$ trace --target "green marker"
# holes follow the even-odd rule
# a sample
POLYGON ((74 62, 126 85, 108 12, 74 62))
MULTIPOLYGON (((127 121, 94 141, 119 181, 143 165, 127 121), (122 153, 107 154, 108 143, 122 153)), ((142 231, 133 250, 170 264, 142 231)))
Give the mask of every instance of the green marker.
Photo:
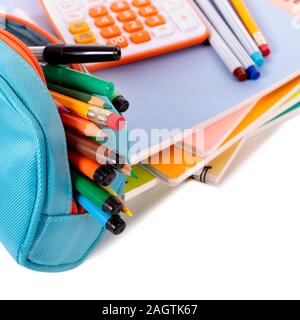
POLYGON ((71 174, 73 186, 76 191, 84 196, 88 199, 98 207, 102 209, 105 212, 113 215, 118 214, 123 210, 123 204, 102 187, 88 179, 88 178, 82 175, 77 171, 71 167, 71 174))
POLYGON ((119 92, 114 92, 113 95, 112 100, 111 98, 112 103, 117 110, 121 113, 123 113, 127 111, 129 107, 129 103, 127 99, 123 96, 118 93, 119 92))
POLYGON ((57 66, 47 64, 43 67, 43 71, 47 82, 53 83, 64 87, 68 87, 77 90, 93 95, 100 95, 108 97, 111 101, 113 99, 114 91, 114 84, 106 81, 102 79, 94 77, 89 74, 70 69, 63 66, 55 65, 57 66))
POLYGON ((47 83, 48 89, 53 91, 64 95, 92 105, 107 109, 112 109, 112 107, 100 98, 97 96, 89 94, 76 90, 68 88, 58 85, 51 83, 47 83))

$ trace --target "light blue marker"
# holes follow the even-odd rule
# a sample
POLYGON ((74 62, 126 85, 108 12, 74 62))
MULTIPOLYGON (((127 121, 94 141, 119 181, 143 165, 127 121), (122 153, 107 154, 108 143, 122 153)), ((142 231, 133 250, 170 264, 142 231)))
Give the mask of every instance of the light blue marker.
POLYGON ((75 199, 93 218, 103 227, 114 234, 117 235, 121 234, 125 229, 126 228, 126 224, 121 218, 119 215, 111 215, 105 212, 99 208, 93 203, 88 199, 82 195, 78 194, 76 196, 75 194, 75 199))
POLYGON ((232 30, 239 40, 250 56, 251 58, 258 67, 263 67, 265 60, 261 52, 257 46, 253 39, 248 32, 238 16, 228 1, 229 0, 214 0, 214 2, 220 12, 232 30))

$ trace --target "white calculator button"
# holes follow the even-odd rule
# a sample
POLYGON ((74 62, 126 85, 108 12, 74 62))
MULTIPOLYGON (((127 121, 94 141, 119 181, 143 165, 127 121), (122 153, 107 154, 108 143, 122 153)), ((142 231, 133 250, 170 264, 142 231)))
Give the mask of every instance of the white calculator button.
POLYGON ((84 1, 86 5, 86 6, 90 8, 91 7, 95 7, 103 4, 103 0, 86 0, 84 1))
POLYGON ((171 25, 167 25, 167 24, 165 25, 156 27, 151 30, 154 36, 154 37, 161 38, 169 36, 173 34, 174 33, 174 29, 171 25))
POLYGON ((198 21, 195 17, 194 13, 190 10, 188 9, 181 9, 179 10, 175 10, 171 12, 170 11, 170 16, 174 22, 181 31, 189 31, 194 29, 199 25, 198 21))
POLYGON ((83 20, 84 16, 83 18, 83 13, 80 11, 76 11, 72 12, 66 13, 64 15, 64 19, 66 23, 70 24, 70 23, 83 20))
POLYGON ((79 1, 69 1, 61 3, 58 5, 62 13, 64 13, 68 12, 73 11, 79 8, 79 1))
POLYGON ((182 7, 183 5, 182 0, 163 0, 165 1, 161 1, 163 2, 161 3, 166 11, 174 10, 182 7))

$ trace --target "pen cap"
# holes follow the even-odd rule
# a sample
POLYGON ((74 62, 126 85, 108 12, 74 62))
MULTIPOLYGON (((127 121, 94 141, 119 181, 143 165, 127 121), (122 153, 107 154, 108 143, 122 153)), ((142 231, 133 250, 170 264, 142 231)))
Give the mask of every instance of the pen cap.
POLYGON ((102 209, 106 212, 113 215, 119 214, 123 209, 123 204, 113 196, 111 196, 107 198, 103 205, 102 209))
POLYGON ((116 176, 116 172, 111 168, 111 170, 109 167, 101 166, 95 171, 94 176, 94 181, 106 187, 107 186, 111 185, 111 183, 115 180, 116 176))
POLYGON ((124 167, 126 163, 126 158, 118 153, 112 150, 109 150, 108 159, 108 164, 110 165, 117 170, 124 168, 124 167))
POLYGON ((126 223, 123 221, 119 215, 113 215, 108 221, 106 225, 106 229, 111 232, 115 235, 119 235, 120 234, 124 231, 126 227, 126 223))
POLYGON ((127 99, 123 96, 121 95, 117 95, 112 101, 113 104, 116 109, 121 113, 123 113, 127 111, 129 107, 129 103, 127 99))
POLYGON ((121 51, 120 47, 116 46, 92 45, 77 45, 55 44, 50 44, 45 47, 44 54, 44 60, 51 64, 60 64, 91 63, 104 62, 115 61, 120 60, 121 56, 121 51))

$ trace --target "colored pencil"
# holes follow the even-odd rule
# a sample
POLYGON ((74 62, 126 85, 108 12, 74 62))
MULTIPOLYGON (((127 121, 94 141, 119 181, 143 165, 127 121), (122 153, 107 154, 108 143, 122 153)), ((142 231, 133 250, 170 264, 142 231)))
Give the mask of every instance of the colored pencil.
POLYGON ((119 170, 119 171, 125 175, 130 176, 134 178, 138 178, 134 172, 134 171, 131 167, 130 165, 126 164, 125 163, 124 167, 119 170))
POLYGON ((113 113, 108 110, 103 109, 98 107, 92 106, 86 103, 50 90, 49 91, 53 98, 65 107, 78 116, 91 121, 97 124, 111 128, 111 129, 119 131, 123 129, 126 123, 125 118, 119 115, 113 113))
POLYGON ((259 28, 246 5, 243 0, 231 0, 231 2, 237 13, 238 13, 246 28, 258 46, 262 53, 265 57, 271 54, 271 50, 269 46, 265 37, 259 28))
POLYGON ((63 123, 66 128, 70 129, 75 131, 81 135, 89 137, 93 137, 97 138, 97 142, 101 140, 103 142, 107 141, 108 137, 108 136, 104 131, 99 128, 93 123, 85 119, 76 116, 70 113, 64 112, 60 112, 60 116, 63 123))
POLYGON ((96 142, 83 137, 69 131, 66 131, 66 135, 69 148, 94 161, 99 164, 104 165, 108 164, 114 166, 119 164, 122 169, 125 165, 125 158, 114 151, 96 142))
POLYGON ((62 86, 50 83, 47 83, 48 89, 50 90, 78 100, 95 106, 107 109, 111 109, 112 107, 100 98, 97 96, 88 94, 83 92, 68 88, 62 87, 62 86))
POLYGON ((90 63, 106 62, 111 61, 116 61, 121 59, 121 51, 120 47, 116 46, 101 45, 95 44, 91 45, 67 44, 54 44, 46 44, 46 46, 33 46, 29 48, 36 57, 39 62, 44 63, 46 62, 50 64, 57 65, 79 64, 90 63))
POLYGON ((96 162, 87 158, 76 152, 69 150, 68 155, 70 164, 90 179, 104 187, 106 187, 112 184, 116 177, 116 172, 111 168, 104 165, 100 165, 96 162))

